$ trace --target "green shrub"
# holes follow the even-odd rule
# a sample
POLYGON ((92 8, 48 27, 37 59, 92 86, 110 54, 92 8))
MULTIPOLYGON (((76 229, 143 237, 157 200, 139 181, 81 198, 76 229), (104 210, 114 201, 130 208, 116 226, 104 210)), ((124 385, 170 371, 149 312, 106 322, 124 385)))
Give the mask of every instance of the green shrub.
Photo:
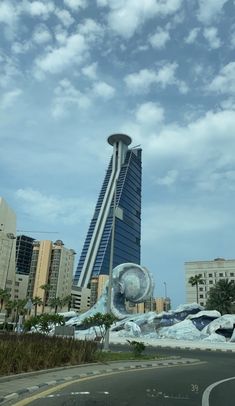
POLYGON ((127 341, 130 345, 133 352, 135 356, 140 356, 145 349, 146 347, 144 343, 143 342, 133 341, 127 340, 127 341))

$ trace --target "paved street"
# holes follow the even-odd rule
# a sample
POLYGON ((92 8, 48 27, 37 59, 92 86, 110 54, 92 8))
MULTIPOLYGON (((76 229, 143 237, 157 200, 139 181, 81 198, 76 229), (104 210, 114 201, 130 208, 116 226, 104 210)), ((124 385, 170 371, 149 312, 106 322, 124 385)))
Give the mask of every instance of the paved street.
MULTIPOLYGON (((121 363, 110 363, 102 366, 93 366, 90 371, 97 372, 97 376, 84 374, 72 382, 59 381, 57 386, 49 386, 27 396, 33 397, 26 400, 22 397, 9 403, 11 405, 24 406, 28 404, 32 406, 55 406, 86 405, 129 406, 133 405, 138 406, 148 405, 171 406, 234 406, 235 390, 235 354, 216 352, 169 350, 163 349, 161 353, 168 356, 179 356, 190 359, 201 360, 199 362, 177 365, 177 359, 171 363, 144 368, 135 367, 137 363, 133 363, 133 369, 122 370, 121 363)), ((71 369, 57 373, 57 378, 71 374, 71 369)), ((39 380, 45 380, 46 375, 39 376, 39 380)))
MULTIPOLYGON (((202 397, 203 393, 212 381, 218 381, 221 377, 221 371, 214 371, 213 376, 211 366, 205 365, 158 368, 128 371, 94 378, 89 377, 74 383, 64 388, 48 394, 41 394, 40 398, 29 403, 32 406, 44 406, 45 404, 49 406, 81 405, 88 406, 94 405, 121 406, 133 405, 137 406, 150 405, 175 406, 192 406, 196 405, 209 406, 234 406, 234 382, 228 382, 224 385, 216 387, 211 396, 209 403, 202 403, 202 397)), ((26 403, 19 402, 18 405, 22 406, 26 403)))

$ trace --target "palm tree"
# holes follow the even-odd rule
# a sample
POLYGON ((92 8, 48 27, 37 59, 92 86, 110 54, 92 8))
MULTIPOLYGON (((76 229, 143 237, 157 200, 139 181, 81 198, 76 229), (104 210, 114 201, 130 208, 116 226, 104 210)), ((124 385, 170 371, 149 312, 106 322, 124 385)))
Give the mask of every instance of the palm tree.
POLYGON ((72 300, 72 296, 70 295, 65 296, 62 300, 62 304, 63 306, 68 305, 68 306, 67 310, 70 311, 72 300))
POLYGON ((45 305, 46 305, 47 297, 49 292, 52 288, 53 287, 49 284, 43 284, 45 285, 41 285, 40 287, 43 291, 44 289, 44 295, 42 309, 42 313, 44 313, 45 305))
POLYGON ((209 310, 217 310, 222 314, 228 314, 232 312, 232 307, 233 303, 235 300, 235 285, 234 281, 230 281, 227 279, 222 279, 217 282, 210 290, 208 296, 206 307, 209 310))
POLYGON ((43 303, 43 302, 41 298, 37 296, 35 296, 32 301, 32 302, 34 306, 34 315, 37 316, 37 307, 44 304, 43 303))
POLYGON ((197 304, 199 300, 198 290, 198 286, 199 284, 203 284, 204 282, 202 278, 202 275, 200 274, 193 276, 190 277, 188 282, 190 282, 188 283, 192 285, 190 286, 196 286, 196 290, 197 304))
POLYGON ((6 289, 0 289, 0 312, 2 311, 4 303, 7 303, 10 299, 10 294, 8 290, 6 289))
MULTIPOLYGON (((6 322, 7 320, 12 313, 13 309, 14 311, 16 306, 16 301, 8 300, 5 305, 6 313, 5 318, 6 322)), ((14 320, 14 315, 13 318, 14 320)))
POLYGON ((19 315, 24 315, 28 312, 27 311, 25 307, 27 302, 27 299, 19 299, 15 301, 16 318, 16 321, 18 321, 18 319, 19 315))
POLYGON ((62 300, 59 298, 52 298, 49 303, 49 304, 51 308, 55 308, 55 313, 57 313, 58 307, 61 307, 62 305, 62 300))

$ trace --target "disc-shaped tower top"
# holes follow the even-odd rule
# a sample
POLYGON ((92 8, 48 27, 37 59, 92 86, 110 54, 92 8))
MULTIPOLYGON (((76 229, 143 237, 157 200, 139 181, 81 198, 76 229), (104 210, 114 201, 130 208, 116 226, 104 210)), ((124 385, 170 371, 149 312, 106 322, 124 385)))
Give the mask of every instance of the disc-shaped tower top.
POLYGON ((131 137, 125 134, 113 134, 109 136, 107 140, 110 145, 115 145, 113 144, 120 141, 127 145, 130 145, 132 141, 131 137))

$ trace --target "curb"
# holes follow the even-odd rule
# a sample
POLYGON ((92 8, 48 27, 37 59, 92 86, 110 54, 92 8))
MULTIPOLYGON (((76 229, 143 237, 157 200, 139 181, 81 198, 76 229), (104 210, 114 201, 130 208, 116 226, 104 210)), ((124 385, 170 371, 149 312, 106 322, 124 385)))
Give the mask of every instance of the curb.
POLYGON ((27 372, 22 373, 13 375, 11 375, 0 377, 0 383, 5 382, 7 382, 11 380, 20 379, 30 377, 36 375, 43 374, 51 372, 56 372, 62 370, 84 367, 95 365, 97 365, 97 363, 84 363, 86 364, 69 365, 47 369, 40 370, 27 372))
MULTIPOLYGON (((74 380, 81 379, 86 377, 109 373, 112 372, 118 372, 136 369, 157 367, 156 368, 184 365, 194 364, 201 361, 194 359, 178 359, 174 358, 169 360, 164 360, 152 362, 148 362, 141 364, 134 364, 125 366, 115 367, 114 368, 110 367, 105 369, 101 369, 96 371, 89 371, 85 373, 81 373, 67 377, 43 383, 33 386, 21 389, 15 392, 6 395, 0 398, 0 406, 7 402, 18 399, 22 395, 29 394, 37 391, 40 389, 74 380)), ((93 363, 89 365, 94 365, 93 363)))
MULTIPOLYGON (((217 352, 230 353, 235 353, 235 343, 234 345, 234 349, 228 349, 224 348, 224 349, 221 348, 205 347, 204 348, 200 347, 183 346, 176 345, 171 347, 172 346, 167 345, 165 346, 160 344, 154 345, 150 343, 147 343, 146 345, 157 350, 158 348, 162 349, 171 350, 177 349, 178 350, 203 351, 217 352)), ((125 346, 127 344, 123 342, 119 342, 121 343, 112 343, 112 345, 121 345, 125 346)))

